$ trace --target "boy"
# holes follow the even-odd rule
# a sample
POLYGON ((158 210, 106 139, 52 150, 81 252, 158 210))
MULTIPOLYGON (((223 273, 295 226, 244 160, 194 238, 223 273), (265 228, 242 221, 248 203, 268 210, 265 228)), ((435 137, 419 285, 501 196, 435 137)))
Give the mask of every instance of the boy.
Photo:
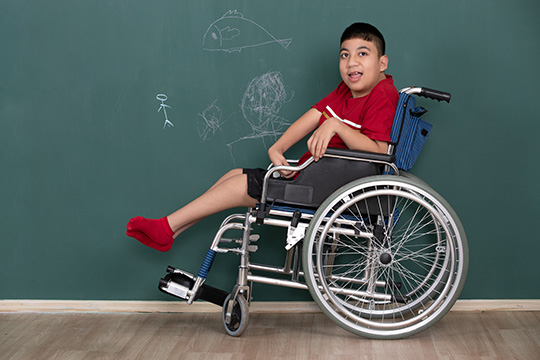
MULTIPOLYGON (((399 95, 393 84, 392 77, 384 73, 388 66, 388 58, 385 54, 385 42, 381 33, 373 26, 363 23, 355 23, 346 29, 341 38, 339 69, 342 80, 336 89, 296 120, 268 151, 269 158, 274 165, 288 165, 284 153, 292 146, 309 134, 313 132, 307 143, 309 151, 300 159, 301 162, 313 155, 316 162, 322 157, 328 147, 346 148, 381 153, 387 152, 393 118, 396 108, 399 95)), ((168 251, 178 235, 202 219, 212 214, 235 207, 254 207, 259 200, 260 196, 264 171, 260 169, 234 169, 223 176, 204 194, 168 216, 160 219, 148 219, 141 217, 136 217, 130 220, 127 226, 127 235, 135 238, 146 245, 160 251, 168 251)), ((297 174, 290 172, 282 172, 282 177, 291 178, 297 174)))

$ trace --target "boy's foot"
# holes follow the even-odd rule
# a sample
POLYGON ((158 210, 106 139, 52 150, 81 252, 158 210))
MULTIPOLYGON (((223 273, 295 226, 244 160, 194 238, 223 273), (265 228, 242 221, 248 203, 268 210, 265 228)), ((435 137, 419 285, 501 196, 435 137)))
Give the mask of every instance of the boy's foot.
POLYGON ((127 235, 136 239, 141 243, 156 250, 163 252, 166 252, 170 250, 172 246, 173 242, 172 241, 167 245, 163 245, 163 246, 155 243, 145 234, 141 232, 137 231, 127 231, 126 233, 127 235))
POLYGON ((135 217, 130 220, 127 226, 126 234, 131 237, 135 238, 143 244, 162 252, 169 251, 174 241, 173 237, 174 233, 171 228, 166 217, 159 219, 147 219, 143 217, 135 217))

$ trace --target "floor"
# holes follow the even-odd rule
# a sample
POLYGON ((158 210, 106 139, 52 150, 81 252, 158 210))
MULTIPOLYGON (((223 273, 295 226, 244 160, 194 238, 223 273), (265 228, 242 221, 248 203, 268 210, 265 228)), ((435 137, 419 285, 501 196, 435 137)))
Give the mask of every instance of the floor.
POLYGON ((459 359, 540 359, 540 312, 460 312, 452 311, 437 324, 424 332, 402 340, 370 340, 349 333, 339 327, 321 313, 274 314, 262 313, 250 314, 249 326, 241 337, 234 338, 225 334, 219 313, 13 313, 0 313, 0 359, 70 359, 296 359, 459 359))

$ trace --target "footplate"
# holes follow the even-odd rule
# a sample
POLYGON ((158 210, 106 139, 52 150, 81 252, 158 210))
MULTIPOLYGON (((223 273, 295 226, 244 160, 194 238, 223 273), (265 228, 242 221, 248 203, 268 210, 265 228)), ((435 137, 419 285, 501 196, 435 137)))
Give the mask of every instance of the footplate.
MULTIPOLYGON (((168 274, 164 277, 160 279, 158 287, 160 291, 184 300, 188 300, 191 296, 194 285, 196 281, 196 277, 189 273, 169 266, 167 269, 168 274)), ((228 294, 228 293, 224 291, 205 284, 202 285, 195 295, 194 300, 203 300, 217 305, 222 306, 228 294)))

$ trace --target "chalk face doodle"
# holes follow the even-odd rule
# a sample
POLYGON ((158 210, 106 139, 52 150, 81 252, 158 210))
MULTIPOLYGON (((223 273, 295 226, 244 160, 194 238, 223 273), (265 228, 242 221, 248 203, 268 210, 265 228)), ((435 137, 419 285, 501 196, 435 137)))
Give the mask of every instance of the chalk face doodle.
POLYGON ((244 17, 243 14, 235 10, 229 10, 226 14, 212 23, 208 28, 203 39, 203 46, 204 50, 213 51, 222 51, 230 53, 235 52, 241 52, 243 48, 253 47, 276 43, 287 49, 293 38, 283 39, 278 39, 257 23, 244 17))
POLYGON ((161 104, 158 109, 158 112, 162 110, 163 110, 165 117, 165 121, 163 127, 164 130, 167 126, 171 127, 174 127, 174 124, 168 120, 167 110, 165 109, 170 108, 172 108, 164 103, 168 98, 167 95, 163 94, 158 94, 156 97, 157 100, 161 101, 161 104))
POLYGON ((198 114, 202 119, 197 126, 200 138, 204 141, 208 140, 213 137, 218 130, 221 130, 222 118, 222 111, 217 105, 217 100, 216 98, 202 113, 198 114))
POLYGON ((245 119, 251 126, 253 137, 259 137, 272 136, 276 141, 278 136, 284 132, 289 124, 286 120, 277 115, 280 110, 283 103, 288 102, 287 93, 284 86, 282 77, 280 72, 274 71, 262 75, 253 79, 249 84, 244 94, 241 105, 242 113, 245 119))
MULTIPOLYGON (((233 146, 242 141, 252 139, 260 139, 264 147, 267 147, 265 138, 270 138, 273 144, 285 131, 291 123, 286 119, 278 115, 278 113, 284 103, 288 103, 294 95, 293 91, 288 93, 284 85, 281 73, 276 71, 271 71, 255 78, 249 83, 241 101, 240 107, 243 117, 250 129, 246 134, 226 145, 234 162, 233 146)), ((222 125, 228 120, 223 120, 223 112, 217 105, 217 98, 199 114, 200 119, 197 125, 199 136, 204 141, 211 139, 217 132, 222 130, 222 125)))
POLYGON ((241 105, 241 110, 244 118, 251 127, 252 132, 226 145, 227 146, 234 162, 233 145, 241 141, 251 139, 260 139, 265 147, 268 147, 265 140, 268 136, 273 144, 280 137, 290 124, 288 120, 277 115, 283 104, 288 102, 292 99, 294 92, 288 95, 284 85, 282 77, 280 72, 272 71, 255 78, 249 83, 242 100, 241 105))

